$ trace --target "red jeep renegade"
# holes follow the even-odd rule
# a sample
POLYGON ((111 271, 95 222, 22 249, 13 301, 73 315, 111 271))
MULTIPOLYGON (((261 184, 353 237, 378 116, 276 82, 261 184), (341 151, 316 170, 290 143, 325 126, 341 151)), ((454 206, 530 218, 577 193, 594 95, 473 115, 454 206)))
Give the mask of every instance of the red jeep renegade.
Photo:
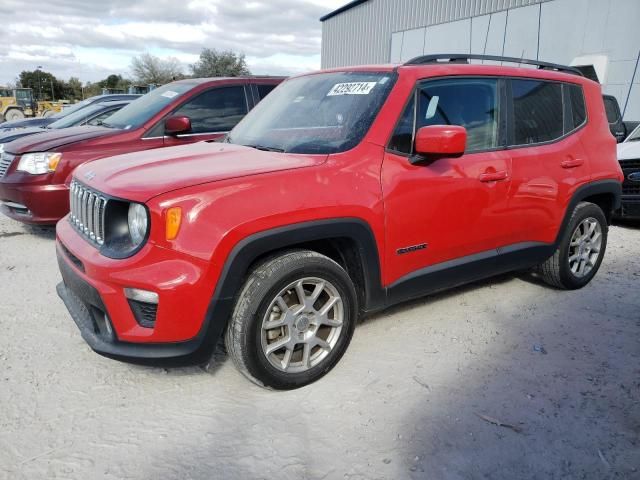
POLYGON ((131 152, 185 144, 203 140, 221 138, 238 123, 254 105, 280 82, 283 78, 239 78, 189 79, 167 84, 141 97, 110 117, 100 126, 90 127, 86 126, 63 129, 22 138, 6 144, 0 150, 0 211, 13 219, 32 224, 54 224, 69 212, 69 186, 72 174, 77 166, 91 160, 131 152))
POLYGON ((564 289, 582 288, 594 277, 604 257, 610 215, 620 204, 622 174, 616 158, 616 141, 610 133, 599 85, 568 67, 519 59, 496 58, 538 68, 469 64, 470 55, 420 57, 402 66, 369 66, 331 70, 295 77, 283 83, 230 132, 224 144, 208 142, 125 155, 86 164, 76 171, 71 188, 71 214, 57 225, 57 252, 63 279, 57 290, 91 348, 105 356, 136 361, 163 360, 204 361, 224 332, 228 352, 242 373, 258 384, 277 389, 295 388, 317 380, 335 365, 348 347, 358 317, 402 301, 504 272, 533 267, 552 286, 564 289))

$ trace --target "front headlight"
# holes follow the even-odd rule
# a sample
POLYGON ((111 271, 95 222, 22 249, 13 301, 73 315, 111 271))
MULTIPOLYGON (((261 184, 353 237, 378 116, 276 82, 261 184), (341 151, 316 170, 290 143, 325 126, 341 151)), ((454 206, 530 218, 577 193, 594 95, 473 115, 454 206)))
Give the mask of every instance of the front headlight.
POLYGON ((62 153, 48 152, 40 152, 36 153, 29 153, 25 154, 21 157, 16 170, 25 172, 36 175, 50 173, 55 171, 62 157, 62 153))
POLYGON ((134 247, 138 247, 145 239, 148 227, 148 216, 146 208, 142 204, 136 203, 130 203, 128 211, 128 220, 129 234, 131 238, 131 242, 134 247))

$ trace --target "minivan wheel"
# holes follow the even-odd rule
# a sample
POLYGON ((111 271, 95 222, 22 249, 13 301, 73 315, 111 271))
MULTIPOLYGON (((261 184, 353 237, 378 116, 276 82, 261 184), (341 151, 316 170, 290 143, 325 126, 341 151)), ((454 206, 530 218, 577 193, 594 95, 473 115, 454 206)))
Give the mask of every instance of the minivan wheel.
POLYGON ((608 226, 606 218, 601 208, 593 203, 581 202, 576 207, 555 253, 540 266, 540 272, 545 282, 558 288, 567 289, 578 289, 588 284, 597 272, 603 259, 607 244, 608 226))
POLYGON ((301 387, 319 379, 333 368, 347 349, 354 331, 358 309, 354 286, 347 273, 341 266, 326 256, 308 250, 295 250, 268 259, 252 270, 238 297, 233 314, 226 331, 225 341, 228 353, 240 371, 252 381, 261 386, 276 389, 291 389, 301 387))

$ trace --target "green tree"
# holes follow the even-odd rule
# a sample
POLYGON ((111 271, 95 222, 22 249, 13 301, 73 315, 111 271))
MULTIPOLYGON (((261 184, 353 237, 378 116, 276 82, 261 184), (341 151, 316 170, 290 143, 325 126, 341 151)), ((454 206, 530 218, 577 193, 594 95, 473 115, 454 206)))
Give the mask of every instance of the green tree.
POLYGON ((250 75, 250 71, 247 65, 244 54, 237 54, 231 51, 218 51, 214 49, 203 48, 198 61, 190 67, 194 77, 204 78, 209 77, 232 77, 237 76, 250 75))
POLYGON ((81 81, 76 77, 71 77, 66 84, 66 92, 65 99, 72 100, 78 100, 83 98, 83 86, 81 81))
POLYGON ((59 80, 51 73, 40 70, 36 70, 32 71, 22 71, 19 76, 19 83, 22 88, 33 88, 34 96, 39 100, 45 100, 60 99, 65 97, 65 86, 63 82, 59 80))

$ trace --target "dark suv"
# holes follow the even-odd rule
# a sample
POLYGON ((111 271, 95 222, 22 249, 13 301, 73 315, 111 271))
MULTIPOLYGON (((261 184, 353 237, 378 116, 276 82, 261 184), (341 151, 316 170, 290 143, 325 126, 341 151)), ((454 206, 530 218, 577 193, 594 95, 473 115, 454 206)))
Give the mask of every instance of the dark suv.
POLYGON ((57 252, 63 281, 57 289, 89 345, 99 353, 121 359, 203 361, 223 333, 229 354, 242 373, 259 385, 281 389, 296 388, 322 377, 338 362, 350 342, 358 317, 399 302, 503 272, 535 267, 545 281, 560 289, 580 289, 594 277, 604 257, 610 215, 620 204, 622 174, 604 109, 600 86, 569 67, 519 59, 486 57, 491 60, 535 65, 537 69, 466 63, 473 56, 419 57, 404 65, 343 68, 300 76, 284 82, 231 131, 224 143, 205 143, 120 156, 86 164, 76 171, 71 187, 71 214, 57 225, 57 252))

